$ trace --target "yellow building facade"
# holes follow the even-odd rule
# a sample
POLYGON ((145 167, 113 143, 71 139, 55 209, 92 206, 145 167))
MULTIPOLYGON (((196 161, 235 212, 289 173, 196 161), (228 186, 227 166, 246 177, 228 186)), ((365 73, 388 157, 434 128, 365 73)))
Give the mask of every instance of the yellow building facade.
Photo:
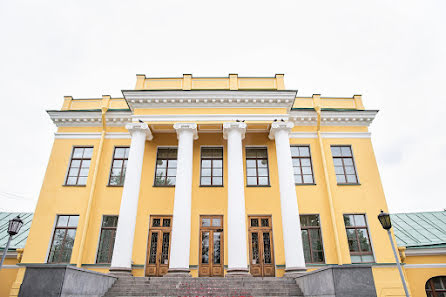
MULTIPOLYGON (((368 128, 378 111, 365 109, 360 95, 343 98, 335 98, 318 95, 299 97, 296 90, 285 90, 283 74, 264 78, 239 77, 231 74, 222 78, 196 78, 186 74, 180 78, 150 78, 138 74, 135 89, 122 91, 123 98, 76 99, 66 96, 61 109, 47 111, 57 128, 51 154, 31 228, 16 279, 10 292, 11 296, 17 296, 26 266, 39 263, 67 263, 99 272, 130 273, 134 276, 190 275, 194 277, 235 275, 272 276, 296 275, 330 265, 371 265, 377 296, 404 296, 389 240, 376 217, 381 209, 388 211, 368 128)), ((438 274, 446 274, 443 267, 439 267, 438 274)))

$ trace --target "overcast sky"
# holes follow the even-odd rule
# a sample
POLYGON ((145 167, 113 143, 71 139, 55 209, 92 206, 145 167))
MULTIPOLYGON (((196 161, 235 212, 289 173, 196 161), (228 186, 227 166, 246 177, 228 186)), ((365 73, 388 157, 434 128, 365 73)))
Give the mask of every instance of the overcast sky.
POLYGON ((446 91, 446 1, 417 0, 353 1, 259 1, 230 0, 222 1, 116 1, 42 0, 38 1, 4 0, 0 2, 0 81, 1 95, 0 125, 2 132, 0 151, 0 211, 32 211, 37 200, 53 142, 55 128, 44 110, 61 108, 64 94, 79 98, 101 97, 105 93, 119 98, 122 89, 134 88, 137 73, 152 76, 180 76, 184 73, 191 73, 195 76, 226 76, 230 73, 237 73, 241 76, 271 76, 277 73, 285 73, 285 84, 288 89, 298 89, 299 95, 348 96, 362 94, 366 108, 381 110, 370 129, 388 204, 392 212, 432 210, 443 210, 446 206, 445 182, 446 154, 446 135, 445 131, 446 91))

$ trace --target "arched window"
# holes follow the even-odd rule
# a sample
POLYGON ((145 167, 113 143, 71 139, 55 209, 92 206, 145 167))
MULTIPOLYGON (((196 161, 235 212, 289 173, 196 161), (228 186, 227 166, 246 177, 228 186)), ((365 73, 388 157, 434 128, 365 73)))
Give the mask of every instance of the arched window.
POLYGON ((432 278, 427 281, 425 287, 427 296, 430 297, 446 297, 446 276, 438 276, 432 278))

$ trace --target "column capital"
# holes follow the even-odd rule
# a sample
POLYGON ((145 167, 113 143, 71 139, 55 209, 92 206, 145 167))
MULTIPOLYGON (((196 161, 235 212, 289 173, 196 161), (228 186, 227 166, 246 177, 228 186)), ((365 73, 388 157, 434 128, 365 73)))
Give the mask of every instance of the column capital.
POLYGON ((146 136, 147 141, 148 140, 152 140, 153 138, 152 132, 146 123, 127 123, 125 127, 129 132, 132 136, 134 134, 132 133, 139 131, 143 132, 146 136))
POLYGON ((244 139, 246 130, 247 124, 243 122, 227 122, 223 123, 223 138, 227 140, 228 132, 235 129, 236 130, 240 131, 242 138, 243 139, 244 139))
POLYGON ((188 131, 192 131, 194 138, 194 140, 198 139, 197 126, 197 124, 195 123, 175 123, 173 126, 177 133, 177 137, 179 137, 182 132, 188 131))
POLYGON ((288 133, 289 133, 294 126, 294 123, 290 122, 286 121, 288 122, 273 122, 271 126, 270 132, 268 137, 272 140, 275 138, 275 134, 277 131, 284 130, 288 133))

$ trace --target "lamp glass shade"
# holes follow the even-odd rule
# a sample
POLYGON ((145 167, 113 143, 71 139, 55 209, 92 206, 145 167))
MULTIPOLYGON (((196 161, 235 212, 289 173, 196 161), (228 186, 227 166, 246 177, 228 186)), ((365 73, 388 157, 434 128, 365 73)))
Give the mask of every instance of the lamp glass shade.
POLYGON ((381 213, 378 216, 378 218, 382 226, 385 230, 389 230, 392 226, 390 216, 389 214, 384 212, 381 209, 381 213))
POLYGON ((12 236, 12 235, 16 235, 19 231, 23 224, 23 222, 20 218, 19 216, 18 216, 13 219, 9 221, 8 230, 8 234, 12 236))

